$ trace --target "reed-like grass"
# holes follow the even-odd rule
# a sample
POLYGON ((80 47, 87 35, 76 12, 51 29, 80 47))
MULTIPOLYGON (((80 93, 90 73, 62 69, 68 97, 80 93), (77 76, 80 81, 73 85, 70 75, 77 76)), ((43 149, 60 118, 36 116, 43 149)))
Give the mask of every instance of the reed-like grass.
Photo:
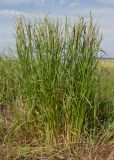
MULTIPOLYGON (((99 68, 97 56, 100 50, 101 37, 99 33, 99 28, 93 21, 91 15, 89 23, 81 16, 77 22, 71 24, 70 20, 66 19, 66 22, 63 24, 58 21, 51 21, 48 16, 42 20, 37 20, 34 24, 21 17, 17 20, 16 41, 16 53, 17 55, 15 59, 1 57, 0 62, 1 85, 0 89, 1 93, 0 95, 1 101, 1 120, 0 122, 2 134, 2 139, 6 140, 9 139, 15 139, 20 142, 19 138, 25 141, 30 141, 33 139, 40 139, 39 143, 49 143, 53 144, 71 142, 77 142, 82 136, 84 137, 88 136, 94 138, 101 134, 106 130, 108 135, 108 128, 112 123, 113 115, 112 93, 103 79, 99 68), (7 119, 7 115, 2 113, 6 107, 10 114, 10 123, 7 119), (4 121, 3 117, 5 117, 5 122, 4 121), (9 122, 9 124, 4 123, 9 122)), ((109 137, 113 134, 111 133, 109 137)))

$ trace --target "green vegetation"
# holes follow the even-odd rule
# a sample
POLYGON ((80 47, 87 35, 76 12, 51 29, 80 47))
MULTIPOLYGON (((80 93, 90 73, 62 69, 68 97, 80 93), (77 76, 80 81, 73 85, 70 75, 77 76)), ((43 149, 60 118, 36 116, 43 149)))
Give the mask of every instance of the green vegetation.
MULTIPOLYGON (((24 158, 25 159, 38 159, 38 155, 49 153, 53 155, 57 155, 57 147, 68 149, 70 146, 69 152, 74 144, 76 145, 85 142, 89 145, 93 146, 97 141, 100 145, 104 142, 110 142, 113 138, 114 128, 113 117, 114 119, 113 94, 113 82, 109 75, 107 77, 107 72, 99 65, 99 61, 96 57, 100 51, 100 45, 102 38, 99 33, 99 28, 94 23, 91 16, 88 24, 81 16, 78 21, 73 24, 71 24, 67 18, 65 24, 62 24, 58 21, 52 21, 47 17, 43 20, 38 20, 33 24, 21 17, 17 20, 16 41, 16 58, 11 57, 9 56, 0 58, 0 135, 1 151, 2 149, 1 157, 6 157, 8 159, 24 158)), ((77 156, 76 151, 71 154, 77 156)), ((43 159, 41 155, 39 159, 43 159)))

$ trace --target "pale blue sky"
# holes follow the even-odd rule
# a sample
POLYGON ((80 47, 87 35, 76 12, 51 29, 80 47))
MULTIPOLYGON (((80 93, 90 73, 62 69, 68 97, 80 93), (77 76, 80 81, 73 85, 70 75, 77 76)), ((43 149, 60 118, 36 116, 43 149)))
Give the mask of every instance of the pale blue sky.
POLYGON ((76 19, 78 15, 86 16, 84 17, 88 18, 91 10, 94 15, 95 19, 95 21, 97 21, 99 25, 100 23, 101 31, 103 34, 103 41, 102 45, 104 50, 108 53, 110 57, 114 57, 114 0, 0 0, 0 49, 4 48, 4 46, 6 46, 10 45, 14 43, 14 26, 13 28, 14 19, 18 16, 23 14, 26 17, 32 18, 44 15, 47 13, 54 19, 58 17, 62 20, 65 16, 69 16, 70 17, 72 21, 76 19))

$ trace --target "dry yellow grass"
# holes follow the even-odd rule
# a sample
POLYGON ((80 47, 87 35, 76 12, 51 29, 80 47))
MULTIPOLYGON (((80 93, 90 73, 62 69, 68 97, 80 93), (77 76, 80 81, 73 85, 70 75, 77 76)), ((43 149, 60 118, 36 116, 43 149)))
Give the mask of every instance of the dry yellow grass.
POLYGON ((102 67, 107 69, 110 70, 114 70, 114 60, 100 60, 100 63, 102 67))

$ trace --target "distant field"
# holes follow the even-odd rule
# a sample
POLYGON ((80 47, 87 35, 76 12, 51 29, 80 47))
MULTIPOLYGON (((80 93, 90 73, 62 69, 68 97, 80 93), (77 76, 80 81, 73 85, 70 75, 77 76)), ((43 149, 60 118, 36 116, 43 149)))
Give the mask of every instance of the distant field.
POLYGON ((114 60, 100 60, 102 66, 107 69, 112 70, 114 69, 114 60))

